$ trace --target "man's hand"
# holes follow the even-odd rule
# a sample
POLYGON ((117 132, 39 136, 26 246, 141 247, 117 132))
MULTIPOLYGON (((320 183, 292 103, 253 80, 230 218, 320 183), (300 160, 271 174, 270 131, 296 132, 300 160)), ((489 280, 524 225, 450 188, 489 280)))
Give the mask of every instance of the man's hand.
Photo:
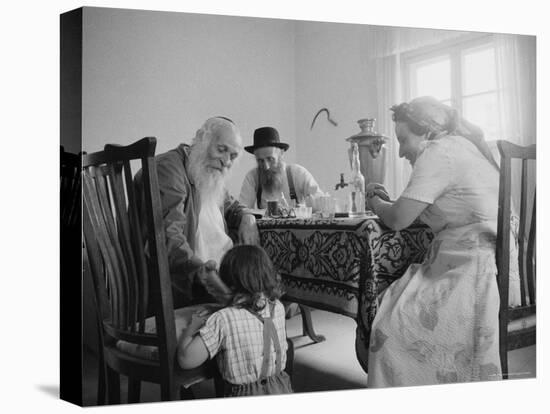
POLYGON ((220 278, 216 270, 216 261, 210 260, 204 264, 199 273, 199 279, 209 294, 215 298, 218 303, 225 305, 232 297, 232 291, 220 278))
POLYGON ((260 243, 259 234, 254 215, 250 214, 245 214, 242 218, 238 230, 239 244, 246 244, 259 245, 260 243))

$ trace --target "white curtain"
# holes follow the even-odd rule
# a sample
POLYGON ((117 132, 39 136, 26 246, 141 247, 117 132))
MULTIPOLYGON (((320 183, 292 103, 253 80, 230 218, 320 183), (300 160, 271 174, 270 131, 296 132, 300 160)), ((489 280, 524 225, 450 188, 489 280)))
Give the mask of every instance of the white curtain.
POLYGON ((535 36, 499 34, 495 36, 497 68, 497 85, 501 92, 499 99, 500 127, 502 138, 513 142, 519 145, 535 144, 536 126, 536 109, 535 54, 535 36))
POLYGON ((399 147, 394 130, 394 125, 389 108, 393 105, 402 101, 400 64, 399 57, 399 53, 387 56, 376 59, 377 87, 378 123, 378 130, 386 134, 390 138, 385 146, 386 167, 384 179, 384 184, 392 199, 396 199, 404 189, 410 175, 411 169, 409 164, 398 156, 399 147))
MULTIPOLYGON (((497 84, 500 91, 499 101, 500 127, 500 138, 522 146, 536 144, 536 45, 534 36, 499 34, 495 36, 497 68, 497 84)), ((520 191, 521 171, 519 162, 512 164, 512 208, 519 213, 520 205, 520 191)), ((536 174, 534 164, 528 171, 531 183, 535 183, 536 174)), ((496 159, 499 160, 498 149, 495 142, 489 142, 490 146, 496 159)), ((528 200, 532 200, 535 185, 528 185, 528 200)), ((529 201, 528 209, 532 205, 529 201)))

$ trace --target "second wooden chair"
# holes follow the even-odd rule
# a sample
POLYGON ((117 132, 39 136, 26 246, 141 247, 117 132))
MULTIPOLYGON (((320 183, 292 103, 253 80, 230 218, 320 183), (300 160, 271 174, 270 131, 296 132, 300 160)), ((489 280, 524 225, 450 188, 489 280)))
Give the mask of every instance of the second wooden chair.
POLYGON ((508 351, 536 344, 536 274, 535 267, 536 223, 536 180, 529 173, 533 168, 536 158, 536 146, 523 147, 501 140, 497 144, 501 157, 496 257, 498 273, 497 279, 500 298, 499 327, 500 354, 503 379, 509 378, 508 365, 508 351), (512 163, 514 159, 521 161, 520 213, 516 239, 518 244, 520 291, 521 303, 516 307, 509 307, 510 278, 511 270, 511 244, 516 242, 513 238, 511 229, 512 205, 512 163), (530 168, 529 163, 534 164, 530 168))

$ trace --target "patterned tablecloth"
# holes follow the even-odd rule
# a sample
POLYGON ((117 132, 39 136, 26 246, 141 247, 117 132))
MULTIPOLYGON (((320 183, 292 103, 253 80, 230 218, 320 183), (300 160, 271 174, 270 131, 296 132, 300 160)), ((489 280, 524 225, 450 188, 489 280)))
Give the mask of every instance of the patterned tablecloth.
POLYGON ((269 255, 282 276, 286 290, 286 299, 316 308, 330 311, 356 318, 358 324, 356 349, 360 363, 365 356, 360 354, 366 351, 371 324, 377 309, 376 296, 390 284, 402 275, 410 264, 422 261, 433 235, 425 225, 415 224, 403 231, 393 231, 384 226, 375 215, 361 218, 308 219, 275 219, 257 220, 262 245, 269 255))

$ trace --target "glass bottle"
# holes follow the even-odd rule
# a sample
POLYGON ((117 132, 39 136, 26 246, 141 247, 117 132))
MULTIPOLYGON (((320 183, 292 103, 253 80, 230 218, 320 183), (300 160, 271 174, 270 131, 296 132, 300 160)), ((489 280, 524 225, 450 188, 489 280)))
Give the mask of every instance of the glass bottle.
POLYGON ((349 207, 349 217, 355 217, 364 215, 365 211, 365 197, 364 193, 365 189, 365 180, 360 169, 360 162, 358 144, 353 142, 352 147, 352 158, 351 163, 352 171, 350 184, 349 207))

